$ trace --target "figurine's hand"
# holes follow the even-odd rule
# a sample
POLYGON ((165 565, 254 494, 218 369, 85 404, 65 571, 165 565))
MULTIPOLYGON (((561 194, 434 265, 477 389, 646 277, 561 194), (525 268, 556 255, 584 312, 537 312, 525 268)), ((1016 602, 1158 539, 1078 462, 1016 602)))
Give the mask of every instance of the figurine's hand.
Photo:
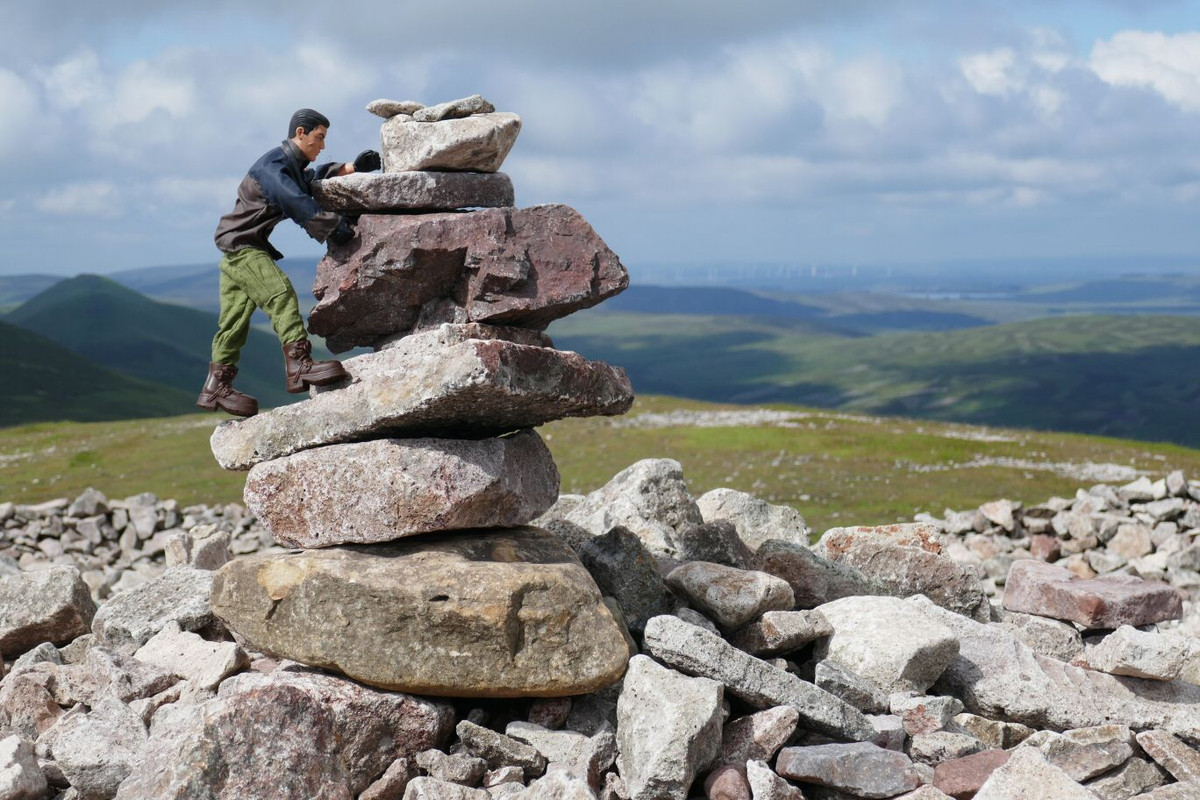
POLYGON ((381 156, 377 151, 371 150, 365 150, 356 157, 353 163, 354 171, 361 172, 371 172, 380 169, 381 165, 381 156))
POLYGON ((352 219, 342 215, 337 226, 329 236, 328 241, 334 245, 339 246, 346 244, 354 237, 355 233, 352 219))

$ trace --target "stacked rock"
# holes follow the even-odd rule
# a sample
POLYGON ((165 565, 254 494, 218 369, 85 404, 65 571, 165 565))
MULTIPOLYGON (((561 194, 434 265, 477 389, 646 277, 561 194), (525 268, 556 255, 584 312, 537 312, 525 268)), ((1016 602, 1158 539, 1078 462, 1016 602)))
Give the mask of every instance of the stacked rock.
POLYGON ((367 345, 376 351, 345 360, 346 381, 315 390, 309 400, 218 426, 210 441, 218 462, 227 469, 248 470, 245 502, 279 544, 300 550, 235 559, 217 574, 213 591, 213 610, 234 630, 264 652, 332 670, 385 689, 459 697, 559 696, 586 693, 619 679, 631 654, 627 631, 571 550, 549 532, 526 525, 555 504, 561 480, 550 452, 533 427, 561 417, 623 414, 632 405, 632 386, 623 370, 555 348, 543 329, 552 321, 626 289, 629 276, 617 257, 577 212, 563 205, 514 208, 511 180, 497 172, 520 130, 520 119, 476 96, 436 107, 377 100, 367 108, 384 117, 382 174, 357 174, 316 183, 313 194, 328 209, 359 216, 355 239, 331 250, 319 266, 310 326, 336 352, 367 345))

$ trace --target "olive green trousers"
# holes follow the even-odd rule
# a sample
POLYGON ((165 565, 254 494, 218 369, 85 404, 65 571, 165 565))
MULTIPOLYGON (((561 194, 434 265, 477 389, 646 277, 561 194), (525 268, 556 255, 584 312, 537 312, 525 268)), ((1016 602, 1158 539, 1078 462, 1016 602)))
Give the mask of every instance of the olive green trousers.
POLYGON ((288 344, 307 339, 307 332, 299 307, 298 296, 287 275, 274 261, 267 252, 253 248, 246 248, 225 255, 220 264, 220 310, 217 333, 212 341, 212 362, 236 366, 242 349, 248 340, 252 316, 256 308, 262 308, 268 316, 282 344, 288 344))

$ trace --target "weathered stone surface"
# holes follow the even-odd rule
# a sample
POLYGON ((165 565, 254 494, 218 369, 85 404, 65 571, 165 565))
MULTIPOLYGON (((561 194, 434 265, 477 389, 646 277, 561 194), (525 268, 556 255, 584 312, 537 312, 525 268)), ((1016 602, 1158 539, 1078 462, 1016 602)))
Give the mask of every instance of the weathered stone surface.
POLYGON ((747 780, 744 766, 721 765, 708 774, 704 781, 704 795, 707 800, 753 800, 750 786, 747 780))
POLYGON ((952 721, 958 728, 974 736, 991 748, 1000 749, 1010 749, 1025 739, 1035 731, 1028 726, 1017 723, 995 720, 969 713, 955 714, 952 721))
POLYGON ((399 101, 387 99, 376 99, 365 106, 367 111, 377 116, 388 119, 399 114, 411 115, 427 106, 415 101, 399 101))
POLYGON ((0 577, 0 655, 10 657, 21 654, 44 642, 65 645, 88 630, 97 609, 86 584, 82 580, 78 569, 68 566, 53 566, 45 569, 0 577))
POLYGON ((493 112, 437 121, 419 119, 436 106, 417 111, 411 118, 399 114, 391 118, 381 126, 381 151, 383 172, 388 173, 439 170, 493 173, 499 170, 519 135, 522 124, 519 115, 509 112, 493 112))
POLYGON ((177 566, 189 566, 196 569, 217 570, 231 559, 230 549, 231 537, 228 532, 222 531, 213 525, 199 525, 188 531, 171 536, 167 539, 164 549, 165 564, 168 569, 177 566))
POLYGON ((856 568, 889 594, 900 597, 922 594, 941 606, 981 621, 990 619, 990 606, 974 570, 936 552, 941 547, 936 542, 936 527, 915 525, 903 526, 896 525, 871 528, 836 528, 826 532, 814 550, 820 555, 856 568))
POLYGON ((117 793, 118 800, 189 800, 196 797, 252 797, 258 800, 288 800, 301 797, 317 800, 345 800, 361 793, 397 759, 413 759, 417 753, 444 744, 453 725, 454 711, 450 705, 400 694, 376 691, 340 678, 304 671, 279 671, 271 674, 245 673, 223 681, 216 698, 199 705, 182 708, 161 721, 159 712, 143 757, 117 793))
POLYGON ((160 576, 110 599, 99 608, 92 622, 92 631, 102 643, 118 647, 136 648, 141 646, 171 622, 177 623, 182 630, 195 631, 210 625, 214 620, 210 600, 213 578, 212 571, 194 569, 190 567, 176 567, 166 571, 160 576))
POLYGON ((631 800, 684 800, 695 777, 715 760, 720 750, 723 690, 720 683, 702 677, 690 678, 663 667, 641 655, 631 658, 618 704, 618 768, 627 785, 631 800))
POLYGON ((1082 782, 1116 768, 1133 756, 1133 732, 1125 725, 1104 725, 1072 730, 1060 734, 1052 731, 1039 731, 1033 734, 1022 743, 1021 747, 1033 747, 1039 750, 1048 762, 1062 769, 1075 781, 1082 782))
POLYGON ((998 526, 1003 530, 1012 534, 1016 528, 1015 512, 1020 508, 1020 504, 1007 499, 1001 499, 980 505, 979 511, 986 519, 998 526))
POLYGON ((882 713, 889 710, 889 698, 887 693, 875 683, 861 676, 839 663, 828 659, 817 661, 814 671, 814 683, 821 688, 866 713, 882 713))
POLYGON ((1136 523, 1125 523, 1118 526, 1116 534, 1107 543, 1107 549, 1127 559, 1135 559, 1150 554, 1154 549, 1150 528, 1144 524, 1136 523))
POLYGON ((1070 662, 1084 651, 1084 645, 1079 631, 1071 624, 1054 619, 1016 612, 1004 611, 1001 625, 1034 650, 1042 655, 1062 661, 1070 662))
POLYGON ((0 798, 7 800, 38 800, 44 796, 48 788, 46 780, 39 766, 32 746, 18 736, 13 735, 0 740, 0 798))
POLYGON ((1114 675, 1123 675, 1154 680, 1175 680, 1191 656, 1193 645, 1188 639, 1176 635, 1144 632, 1126 625, 1119 628, 1096 645, 1089 648, 1084 657, 1087 667, 1114 675))
POLYGON ((915 762, 935 767, 946 761, 962 758, 986 749, 984 744, 968 734, 946 730, 937 730, 912 736, 908 749, 908 755, 915 762))
POLYGON ((795 509, 789 506, 771 504, 747 493, 727 488, 712 489, 695 500, 705 522, 727 520, 733 523, 740 539, 754 552, 767 540, 779 540, 807 546, 811 532, 803 516, 795 509))
POLYGON ((817 639, 830 636, 834 629, 819 611, 767 611, 758 620, 735 632, 730 638, 732 644, 754 655, 763 656, 773 656, 791 652, 817 639))
POLYGON ((552 771, 544 777, 532 782, 526 790, 514 796, 514 800, 596 800, 596 795, 586 781, 568 771, 552 771))
POLYGON ((868 595, 879 595, 887 593, 859 570, 848 565, 823 558, 804 545, 780 540, 768 540, 761 545, 756 554, 754 565, 756 569, 783 578, 792 587, 797 607, 803 609, 814 608, 824 603, 844 597, 868 595))
POLYGON ((515 205, 513 183, 505 173, 426 171, 359 173, 313 181, 313 196, 325 210, 346 214, 362 214, 420 210, 449 210, 471 208, 511 207, 515 205))
POLYGON ((485 790, 468 787, 431 777, 417 777, 406 785, 403 800, 491 800, 491 795, 485 790))
POLYGON ((779 775, 792 780, 835 788, 863 798, 889 798, 916 788, 922 783, 909 758, 902 753, 884 749, 866 742, 784 748, 780 753, 775 767, 779 775))
POLYGON ((478 440, 446 439, 381 439, 315 448, 254 466, 248 473, 244 495, 247 507, 262 521, 278 543, 288 547, 316 548, 349 543, 380 543, 424 533, 475 528, 511 527, 525 524, 550 508, 557 498, 560 478, 550 451, 535 430, 525 430, 511 436, 478 440))
POLYGON ((416 771, 411 760, 406 758, 394 760, 388 767, 383 774, 368 786, 357 800, 401 800, 408 784, 416 775, 416 771))
POLYGON ((831 636, 816 643, 816 655, 836 662, 875 683, 887 692, 904 691, 925 692, 958 655, 958 640, 951 630, 930 620, 903 600, 892 597, 857 597, 839 599, 818 608, 835 630, 831 636))
POLYGON ((994 770, 991 775, 975 795, 975 800, 1094 800, 1094 795, 1069 777, 1065 772, 1051 764, 1034 748, 1018 748, 1005 764, 994 770))
POLYGON ((956 800, 968 800, 973 797, 995 770, 1006 763, 1011 756, 1010 752, 1000 749, 991 749, 958 758, 942 762, 935 769, 933 786, 956 800))
POLYGON ((506 735, 496 732, 467 720, 463 720, 458 723, 456 729, 464 751, 486 762, 489 768, 496 769, 505 766, 521 766, 527 779, 539 776, 545 772, 547 759, 533 747, 506 735))
POLYGON ((181 631, 175 623, 169 623, 165 628, 149 640, 133 656, 139 661, 160 667, 189 682, 198 689, 215 690, 221 681, 248 666, 249 658, 245 651, 234 642, 209 642, 194 633, 181 631))
POLYGON ((566 520, 581 526, 596 535, 604 534, 615 526, 623 526, 638 536, 651 553, 681 559, 690 557, 680 540, 686 530, 705 524, 684 480, 681 463, 672 459, 644 459, 621 471, 604 486, 586 496, 567 513, 566 520))
POLYGON ((905 692, 900 692, 892 695, 890 699, 890 709, 892 713, 901 717, 905 731, 910 735, 924 734, 948 728, 955 716, 963 711, 963 704, 957 698, 949 697, 911 695, 905 692))
POLYGON ((746 778, 751 790, 753 800, 804 800, 803 792, 780 777, 763 761, 750 760, 746 764, 746 778))
POLYGON ((633 401, 632 388, 624 371, 599 362, 591 362, 576 353, 471 337, 480 333, 476 326, 446 326, 404 339, 398 346, 343 361, 352 382, 334 392, 323 392, 306 401, 274 409, 249 418, 224 422, 215 429, 210 442, 216 460, 226 469, 241 470, 309 448, 372 437, 392 435, 429 436, 452 433, 456 437, 497 435, 567 416, 615 415, 626 412, 633 401))
POLYGON ((554 696, 581 694, 603 688, 620 678, 629 654, 624 632, 602 601, 594 582, 569 549, 550 534, 532 527, 429 536, 387 544, 252 556, 236 560, 217 573, 213 594, 213 608, 231 627, 266 652, 337 671, 372 685, 439 696, 480 697, 554 696))
POLYGON ((436 749, 429 749, 416 755, 416 765, 428 775, 437 779, 468 786, 477 786, 488 768, 487 762, 480 758, 462 754, 448 754, 436 749))
POLYGON ((825 734, 857 741, 868 741, 874 736, 874 730, 867 719, 852 706, 798 677, 738 650, 716 635, 672 616, 660 616, 648 621, 644 638, 644 648, 650 655, 683 672, 717 680, 726 686, 730 692, 756 707, 763 708, 786 705, 798 709, 802 726, 825 734))
POLYGON ((1178 781, 1200 783, 1200 753, 1189 747, 1169 732, 1164 730, 1149 730, 1136 734, 1136 740, 1143 750, 1178 781))
POLYGON ((684 596, 719 625, 727 630, 739 628, 756 620, 766 611, 790 611, 794 605, 794 597, 788 582, 764 572, 746 570, 700 561, 693 561, 677 567, 666 578, 667 585, 684 596))
POLYGON ((935 606, 923 597, 906 600, 954 632, 960 644, 959 655, 946 669, 937 683, 938 692, 960 697, 970 712, 988 717, 1000 718, 1039 728, 1065 730, 1109 724, 1124 724, 1135 730, 1161 728, 1187 736, 1200 729, 1200 688, 1177 682, 1159 682, 1117 677, 1076 667, 1038 655, 1000 626, 981 624, 935 606))
POLYGON ((626 289, 630 278, 623 264, 582 216, 566 205, 543 205, 526 208, 506 208, 412 215, 362 215, 357 225, 358 236, 346 245, 334 247, 320 263, 313 292, 319 300, 310 317, 310 326, 336 353, 355 345, 373 345, 388 335, 408 332, 420 321, 422 309, 437 301, 451 301, 463 318, 457 321, 542 329, 554 320, 596 304, 626 289))
POLYGON ((1088 580, 1079 578, 1065 568, 1029 559, 1014 562, 1008 574, 1005 588, 1004 605, 1006 609, 1072 621, 1089 628, 1115 628, 1125 625, 1138 626, 1171 619, 1178 619, 1182 614, 1182 594, 1167 584, 1149 582, 1130 576, 1106 576, 1088 580))
POLYGON ((1166 783, 1168 777, 1161 769, 1151 762, 1142 758, 1133 757, 1116 770, 1086 783, 1086 787, 1101 800, 1126 800, 1136 795, 1141 794, 1166 783))
POLYGON ((615 598, 625 613, 630 630, 640 635, 647 621, 654 616, 671 613, 677 601, 667 588, 652 556, 636 535, 623 526, 615 526, 605 534, 588 538, 577 550, 580 561, 592 576, 603 594, 615 598))
POLYGON ((789 706, 779 706, 732 720, 724 726, 719 764, 743 765, 749 760, 770 761, 795 732, 799 721, 799 711, 789 706))
POLYGON ((61 718, 38 742, 49 746, 50 753, 71 785, 85 798, 111 798, 140 759, 147 737, 145 726, 128 706, 111 697, 101 701, 86 714, 74 711, 61 718))
POLYGON ((495 111, 494 105, 477 93, 470 96, 449 101, 415 110, 411 112, 415 120, 421 122, 433 122, 445 120, 462 118, 477 114, 487 114, 495 111))

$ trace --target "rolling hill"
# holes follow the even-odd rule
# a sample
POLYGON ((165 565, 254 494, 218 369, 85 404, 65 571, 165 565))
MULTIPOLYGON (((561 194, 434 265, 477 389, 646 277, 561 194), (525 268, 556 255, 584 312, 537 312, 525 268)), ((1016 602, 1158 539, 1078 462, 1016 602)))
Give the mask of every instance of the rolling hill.
POLYGON ((1162 316, 1067 316, 947 332, 890 334, 868 337, 820 336, 737 317, 611 313, 595 309, 555 323, 550 332, 559 346, 626 367, 637 391, 724 402, 785 402, 865 412, 994 425, 1016 426, 1200 445, 1200 373, 1194 368, 1200 353, 1200 327, 1194 318, 1162 316))
POLYGON ((98 365, 44 337, 16 326, 0 322, 0 373, 10 377, 0 383, 0 426, 59 420, 94 421, 166 416, 194 411, 195 393, 136 379, 98 365))
MULTIPOLYGON (((107 278, 93 275, 82 275, 56 284, 27 301, 5 317, 6 321, 39 334, 94 362, 136 378, 162 384, 188 393, 193 401, 204 380, 210 358, 210 344, 218 323, 214 313, 156 302, 107 278)), ((282 354, 275 336, 253 329, 242 357, 237 387, 257 397, 263 407, 289 403, 297 398, 284 390, 282 354)))

